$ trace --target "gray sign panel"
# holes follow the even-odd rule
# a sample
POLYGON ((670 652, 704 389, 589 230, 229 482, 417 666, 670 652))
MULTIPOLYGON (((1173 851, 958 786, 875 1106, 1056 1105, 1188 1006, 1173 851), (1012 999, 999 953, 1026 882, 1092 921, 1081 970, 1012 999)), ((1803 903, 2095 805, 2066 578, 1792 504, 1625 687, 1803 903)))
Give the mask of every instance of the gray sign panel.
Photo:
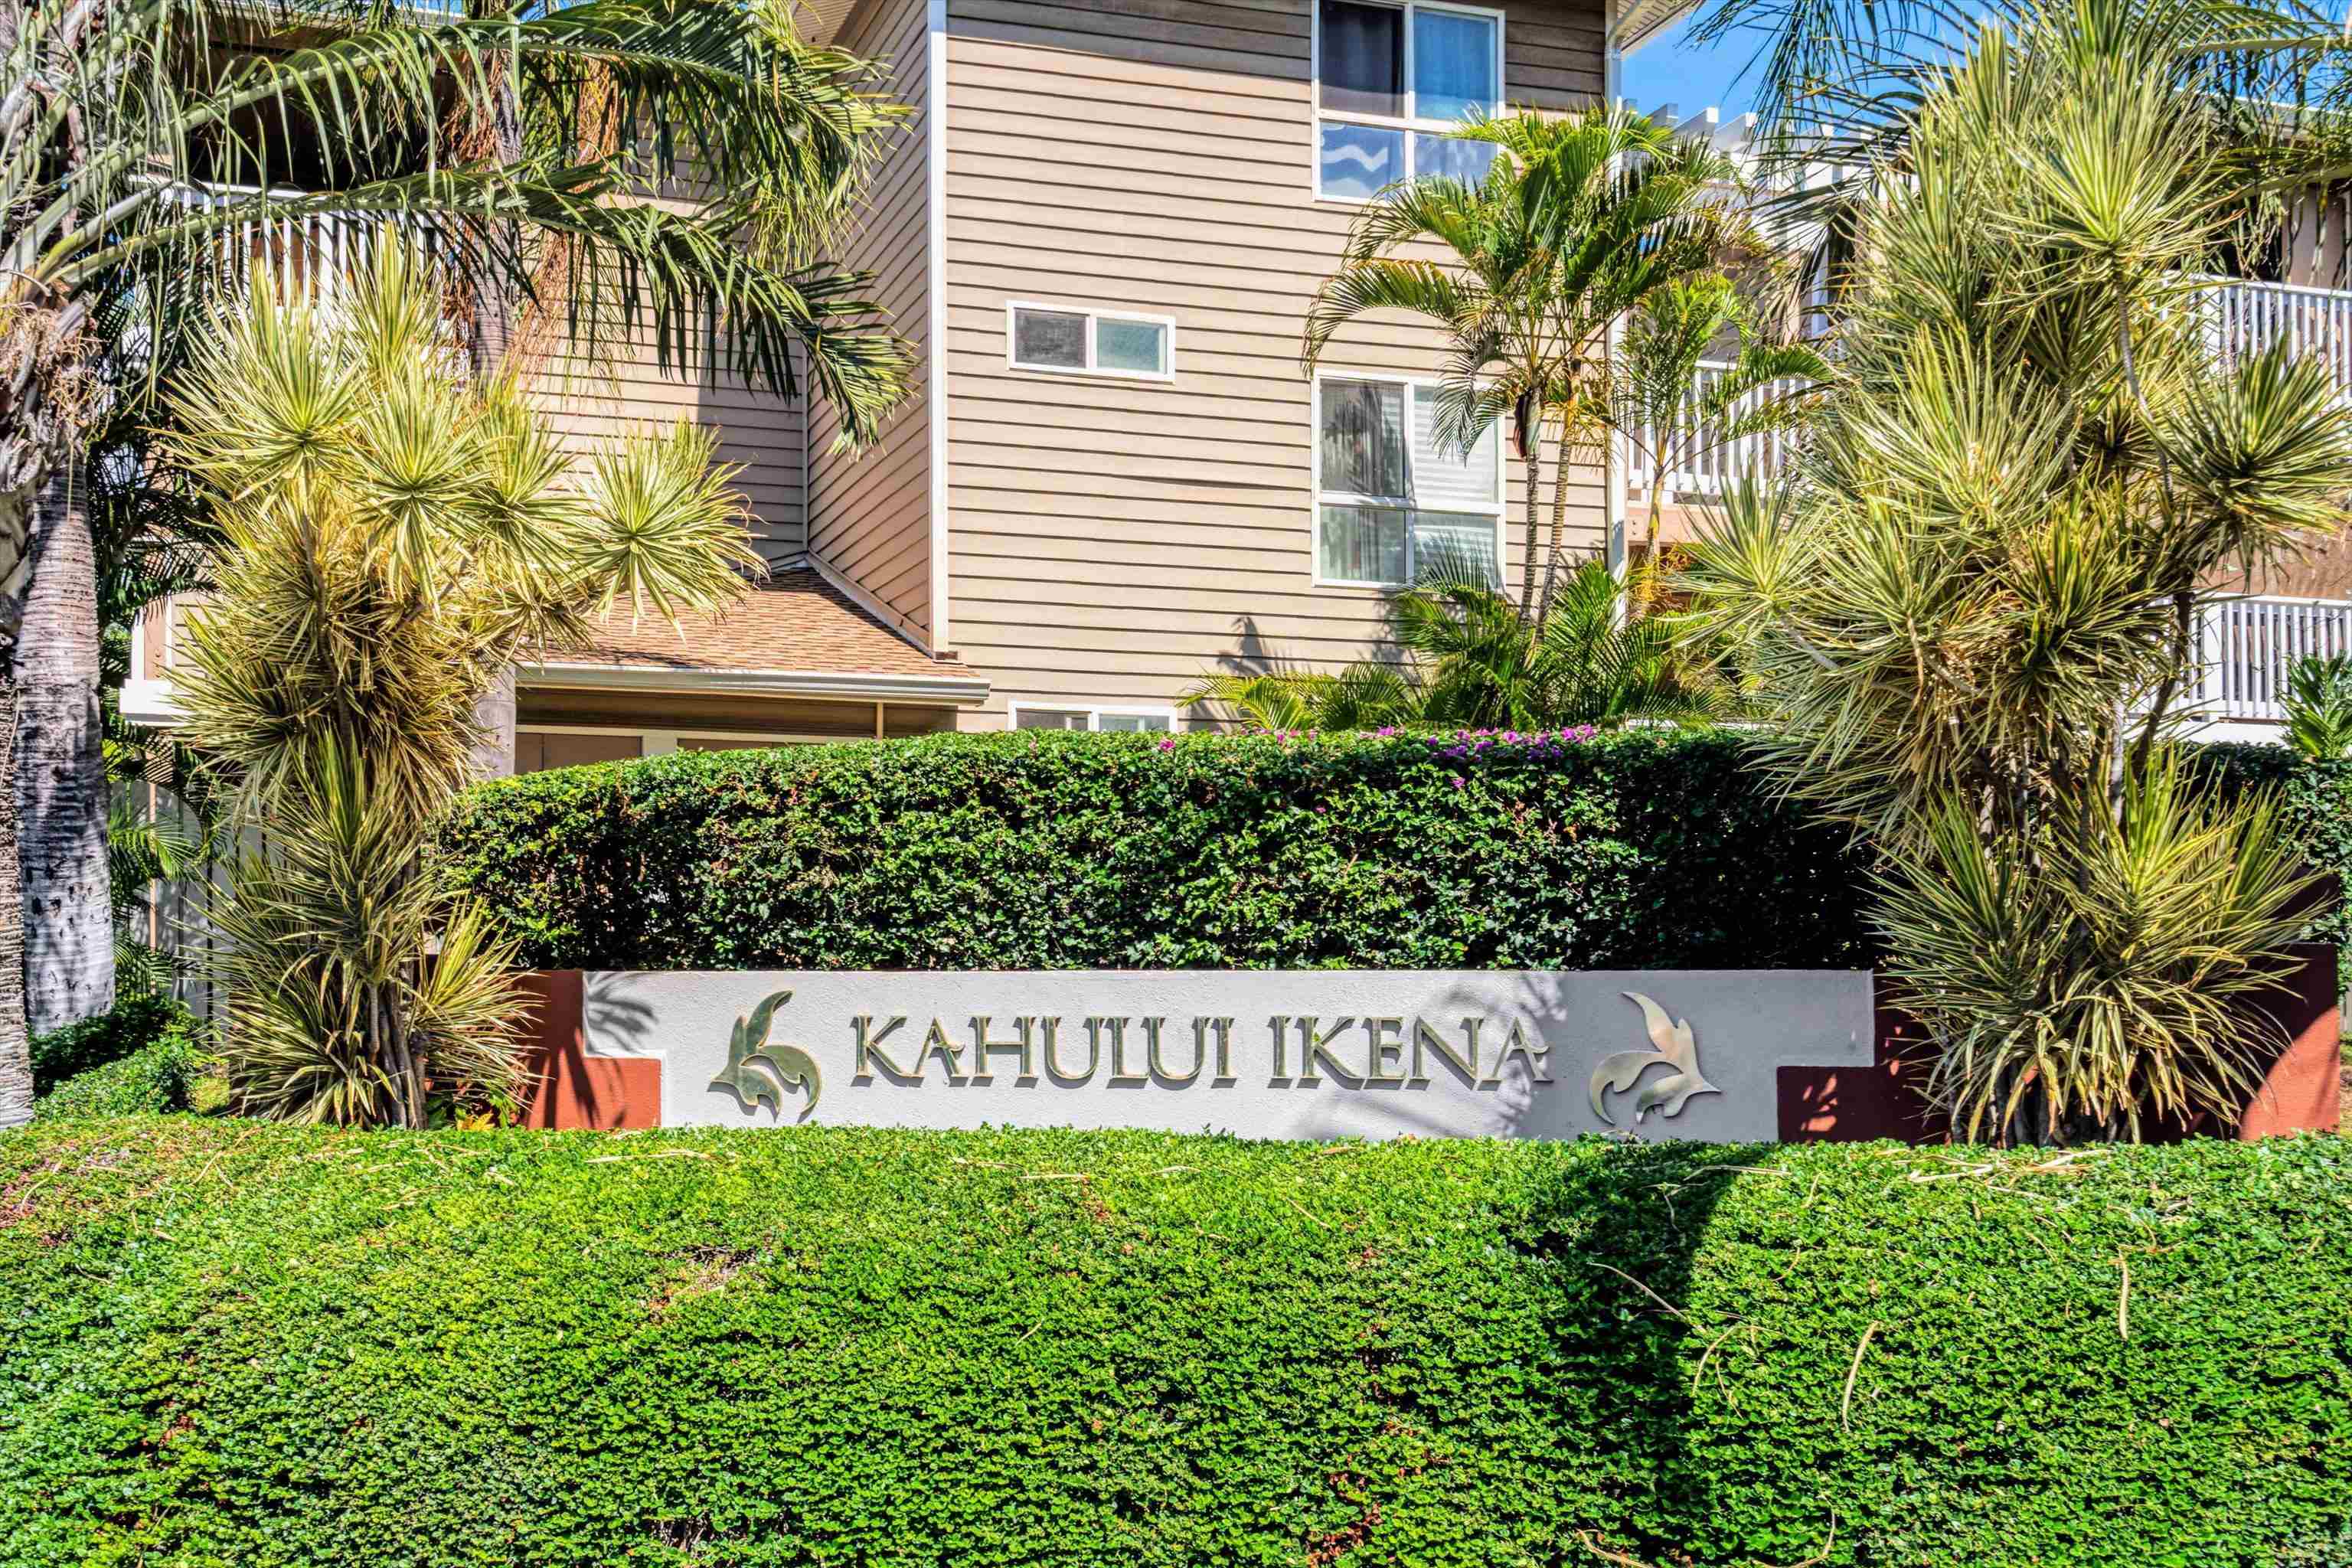
POLYGON ((1750 1142, 1778 1135, 1777 1068, 1868 1065, 1873 1054, 1872 977, 1865 972, 1064 971, 1060 972, 596 973, 586 977, 585 1026, 591 1053, 659 1058, 665 1125, 817 1123, 950 1128, 998 1125, 1213 1131, 1265 1138, 1421 1135, 1559 1138, 1613 1129, 1650 1136, 1750 1142))

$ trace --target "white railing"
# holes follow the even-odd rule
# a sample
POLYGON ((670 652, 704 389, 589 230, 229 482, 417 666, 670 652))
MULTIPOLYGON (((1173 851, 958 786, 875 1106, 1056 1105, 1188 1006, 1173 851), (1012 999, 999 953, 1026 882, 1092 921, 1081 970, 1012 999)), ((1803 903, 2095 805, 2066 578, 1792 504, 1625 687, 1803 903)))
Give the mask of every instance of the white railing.
POLYGON ((2231 281, 2207 295, 2211 345, 2225 365, 2284 342, 2297 357, 2316 357, 2325 363, 2338 387, 2352 394, 2352 291, 2252 281, 2231 281))
MULTIPOLYGON (((310 292, 330 292, 367 258, 381 222, 339 213, 288 212, 252 216, 222 231, 215 244, 226 281, 238 282, 263 268, 310 292)), ((163 192, 165 200, 188 207, 205 209, 260 195, 260 187, 209 184, 172 185, 163 192)), ((416 218, 394 219, 404 236, 423 239, 433 233, 431 226, 416 218)), ((268 202, 294 202, 309 193, 292 189, 271 189, 268 194, 268 202)))
MULTIPOLYGON (((1791 458, 1796 433, 1789 427, 1746 433, 1727 441, 1702 426, 1694 437, 1702 400, 1720 383, 1731 367, 1722 362, 1703 362, 1685 403, 1682 422, 1671 435, 1645 426, 1631 460, 1628 482, 1632 493, 1645 496, 1659 479, 1652 454, 1664 445, 1671 467, 1663 479, 1667 499, 1720 497, 1733 479, 1777 474, 1791 458)), ((1771 401, 1802 391, 1807 383, 1790 378, 1764 384, 1736 399, 1729 411, 1734 418, 1746 416, 1771 401)))
POLYGON ((2200 637, 2200 671, 2191 708, 2209 719, 2276 721, 2284 718, 2284 700, 2289 669, 2301 658, 2352 653, 2352 601, 2252 597, 2221 601, 2206 608, 2200 637))

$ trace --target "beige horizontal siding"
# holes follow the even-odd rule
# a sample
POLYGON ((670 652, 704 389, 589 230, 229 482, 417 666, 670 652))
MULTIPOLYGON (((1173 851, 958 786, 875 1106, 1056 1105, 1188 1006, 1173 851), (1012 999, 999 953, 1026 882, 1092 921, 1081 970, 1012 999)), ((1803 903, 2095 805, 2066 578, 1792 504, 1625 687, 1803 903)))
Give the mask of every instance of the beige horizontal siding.
POLYGON ((843 48, 890 66, 888 90, 911 110, 895 144, 870 178, 867 205, 838 259, 846 267, 874 274, 868 295, 889 312, 891 329, 913 344, 918 357, 909 398, 895 412, 877 442, 855 455, 829 450, 839 427, 827 408, 818 405, 812 418, 812 551, 832 568, 856 584, 903 629, 928 642, 931 625, 929 413, 925 379, 929 353, 929 136, 927 7, 923 0, 868 0, 848 18, 837 41, 843 48))
MULTIPOLYGON (((946 229, 950 624, 965 665, 992 680, 989 710, 961 719, 968 727, 999 726, 1011 701, 1111 706, 1168 704, 1208 673, 1279 667, 1327 668, 1382 653, 1383 593, 1314 584, 1311 390, 1298 356, 1312 295, 1337 264, 1358 208, 1314 200, 1309 0, 950 0, 946 229), (1006 365, 1005 301, 1013 299, 1175 318, 1177 376, 1173 383, 1015 372, 1006 365)), ((1513 103, 1560 110, 1594 100, 1602 89, 1600 5, 1549 3, 1507 7, 1505 91, 1513 103)), ((1432 375, 1443 363, 1435 330, 1402 316, 1351 327, 1324 357, 1324 372, 1432 375)), ((1598 549, 1605 523, 1599 475, 1571 475, 1570 547, 1598 549)), ((1517 583, 1522 474, 1507 452, 1506 574, 1517 583)))

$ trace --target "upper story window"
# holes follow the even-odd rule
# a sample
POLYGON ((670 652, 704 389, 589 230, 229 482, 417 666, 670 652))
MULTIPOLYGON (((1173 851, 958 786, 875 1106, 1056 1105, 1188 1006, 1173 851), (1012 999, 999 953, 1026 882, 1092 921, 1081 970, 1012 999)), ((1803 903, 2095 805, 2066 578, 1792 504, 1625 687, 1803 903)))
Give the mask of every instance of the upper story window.
POLYGON ((1007 305, 1008 358, 1013 369, 1164 380, 1173 379, 1173 321, 1168 319, 1013 301, 1007 305))
POLYGON ((1316 580, 1322 584, 1389 586, 1410 584, 1423 569, 1444 566, 1499 583, 1504 492, 1499 441, 1491 425, 1466 454, 1444 449, 1436 437, 1438 388, 1433 384, 1396 379, 1331 375, 1316 383, 1316 580))
POLYGON ((1498 111, 1502 102, 1502 13, 1419 0, 1385 5, 1371 0, 1317 0, 1315 48, 1318 132, 1316 193, 1320 199, 1364 201, 1392 182, 1442 174, 1474 181, 1483 177, 1496 152, 1490 144, 1451 140, 1444 133, 1463 119, 1498 111))

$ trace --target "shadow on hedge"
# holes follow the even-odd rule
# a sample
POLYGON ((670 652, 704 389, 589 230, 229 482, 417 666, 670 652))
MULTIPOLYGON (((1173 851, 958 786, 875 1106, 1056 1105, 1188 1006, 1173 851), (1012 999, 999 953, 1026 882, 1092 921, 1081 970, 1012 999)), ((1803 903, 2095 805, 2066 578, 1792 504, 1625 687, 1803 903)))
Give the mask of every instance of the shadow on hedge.
POLYGON ((1617 1506, 1582 1533, 1585 1547, 1675 1560, 1715 1533, 1714 1480, 1686 1440, 1695 1373, 1711 1364, 1709 1337, 1684 1308, 1692 1297, 1697 1258, 1717 1209, 1743 1174, 1737 1152, 1717 1145, 1664 1142, 1629 1145, 1601 1159, 1572 1163, 1538 1196, 1529 1251, 1559 1260, 1562 1297, 1552 1348, 1561 1402, 1577 1405, 1560 1426, 1586 1433, 1585 1451, 1572 1458, 1595 1468, 1576 1489, 1613 1500, 1617 1506))

